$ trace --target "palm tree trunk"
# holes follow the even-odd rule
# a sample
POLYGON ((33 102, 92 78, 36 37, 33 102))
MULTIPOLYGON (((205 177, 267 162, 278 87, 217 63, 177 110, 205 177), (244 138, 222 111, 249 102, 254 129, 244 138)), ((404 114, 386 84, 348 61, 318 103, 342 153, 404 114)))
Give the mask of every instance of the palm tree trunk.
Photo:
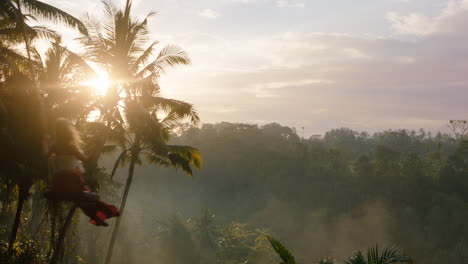
POLYGON ((48 252, 47 255, 47 259, 52 253, 54 248, 55 242, 56 227, 57 217, 57 211, 55 207, 56 206, 54 203, 53 205, 49 205, 51 209, 50 216, 51 225, 50 230, 50 239, 49 243, 50 247, 48 252))
POLYGON ((61 230, 60 231, 58 239, 51 259, 50 264, 56 264, 59 258, 64 245, 64 239, 67 232, 71 223, 71 221, 74 215, 77 208, 78 208, 78 204, 75 203, 70 209, 65 222, 61 230))
POLYGON ((23 190, 23 188, 19 187, 18 201, 15 218, 13 225, 9 243, 9 252, 12 252, 13 246, 16 240, 17 236, 17 235, 21 221, 21 216, 24 204, 27 198, 27 194, 23 190))
POLYGON ((5 198, 2 202, 2 207, 1 216, 5 216, 8 208, 10 207, 11 197, 11 193, 12 185, 10 180, 8 180, 6 184, 5 197, 5 198))
MULTIPOLYGON (((120 214, 123 215, 128 195, 133 178, 134 174, 134 172, 137 156, 136 154, 132 154, 132 158, 129 167, 128 176, 126 184, 124 191, 120 208, 120 214)), ((112 233, 112 234, 110 242, 106 256, 105 264, 109 264, 112 257, 113 251, 113 250, 118 233, 119 228, 122 217, 118 217, 116 220, 112 233)))
POLYGON ((44 219, 44 218, 43 214, 41 217, 43 206, 43 201, 40 193, 36 190, 31 197, 32 201, 31 217, 29 222, 27 228, 28 233, 32 236, 34 235, 37 228, 42 221, 40 220, 44 219))

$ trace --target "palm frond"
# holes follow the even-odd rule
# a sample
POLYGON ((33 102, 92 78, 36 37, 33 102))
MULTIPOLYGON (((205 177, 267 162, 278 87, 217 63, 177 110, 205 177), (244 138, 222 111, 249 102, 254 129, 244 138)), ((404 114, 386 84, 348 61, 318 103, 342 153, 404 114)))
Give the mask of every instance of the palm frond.
POLYGON ((193 171, 188 160, 183 157, 179 155, 174 153, 171 153, 167 155, 171 163, 171 166, 175 168, 179 168, 183 170, 186 173, 191 176, 193 175, 193 171))
POLYGON ((167 167, 171 166, 172 163, 171 162, 167 157, 159 155, 149 152, 144 152, 141 154, 144 154, 147 160, 150 164, 155 164, 160 166, 167 167))
POLYGON ((198 169, 200 169, 202 165, 202 157, 198 150, 192 147, 184 146, 179 146, 167 145, 163 148, 150 150, 152 151, 146 153, 146 157, 149 162, 155 164, 166 167, 170 167, 179 168, 189 175, 193 175, 193 171, 192 166, 198 169))
POLYGON ((87 30, 83 23, 78 19, 71 15, 53 6, 47 4, 43 2, 35 0, 22 0, 22 2, 28 11, 37 16, 44 19, 50 20, 55 22, 59 22, 63 23, 80 31, 82 34, 87 35, 87 30))
POLYGON ((281 264, 296 264, 295 258, 294 257, 288 249, 282 245, 279 241, 274 238, 270 236, 267 236, 267 238, 275 251, 279 256, 282 260, 281 264))
POLYGON ((29 71, 29 63, 30 63, 29 59, 25 57, 11 48, 0 45, 0 64, 8 65, 9 71, 19 73, 26 74, 30 74, 29 71))
POLYGON ((101 32, 102 28, 100 22, 97 18, 92 17, 88 14, 86 19, 84 21, 85 26, 88 30, 88 35, 82 36, 78 38, 83 44, 85 51, 85 58, 103 64, 109 63, 110 62, 104 58, 106 58, 107 48, 106 40, 104 38, 101 32))
POLYGON ((200 120, 199 116, 193 105, 182 101, 155 96, 143 96, 139 99, 144 105, 152 109, 159 111, 163 111, 167 113, 167 115, 161 123, 170 122, 179 119, 183 119, 188 118, 192 124, 197 125, 200 120))
POLYGON ((372 247, 368 249, 367 256, 367 263, 370 264, 381 264, 402 263, 407 263, 411 262, 411 259, 405 256, 400 256, 402 255, 397 254, 397 249, 393 247, 386 247, 381 253, 377 244, 372 247))
POLYGON ((45 26, 34 26, 30 29, 34 32, 34 36, 37 37, 50 40, 55 39, 59 36, 57 32, 50 28, 45 26))
POLYGON ((168 65, 174 67, 177 65, 181 64, 186 65, 191 63, 191 61, 186 51, 182 50, 179 46, 175 45, 168 45, 162 49, 159 54, 156 60, 162 70, 163 70, 166 65, 168 65))
POLYGON ((140 66, 146 64, 151 56, 153 55, 154 46, 156 46, 159 42, 160 41, 155 41, 149 45, 138 57, 132 64, 132 68, 130 68, 134 71, 137 70, 140 66))
MULTIPOLYGON (((141 22, 137 20, 136 21, 132 21, 131 25, 127 39, 127 46, 129 54, 133 58, 140 57, 140 53, 144 53, 149 48, 145 48, 149 39, 149 33, 148 22, 149 18, 155 14, 154 12, 150 12, 141 22)), ((133 67, 138 65, 133 65, 132 67, 134 72, 137 68, 133 67)))
POLYGON ((31 57, 35 64, 41 69, 42 69, 44 65, 43 64, 42 56, 38 50, 34 47, 32 47, 31 50, 31 57))
POLYGON ((201 169, 203 162, 202 156, 198 149, 194 148, 195 147, 176 145, 167 145, 166 148, 169 154, 175 154, 179 156, 188 161, 188 163, 198 169, 201 169))
POLYGON ((183 50, 179 47, 175 45, 168 45, 162 49, 159 54, 157 58, 152 62, 148 64, 144 67, 138 72, 137 76, 144 77, 150 74, 154 74, 158 76, 165 72, 166 68, 169 66, 174 67, 178 65, 186 65, 192 63, 186 51, 183 50))

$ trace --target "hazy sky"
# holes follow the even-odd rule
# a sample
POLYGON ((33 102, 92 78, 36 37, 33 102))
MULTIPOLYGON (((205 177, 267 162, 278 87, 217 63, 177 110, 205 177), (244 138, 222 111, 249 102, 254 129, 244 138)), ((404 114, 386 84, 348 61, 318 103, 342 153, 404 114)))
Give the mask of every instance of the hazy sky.
MULTIPOLYGON (((349 127, 358 130, 374 131, 389 128, 425 129, 446 131, 447 119, 468 119, 468 0, 223 0, 134 0, 136 15, 142 16, 152 10, 158 13, 151 21, 152 35, 163 43, 178 44, 188 51, 193 61, 192 65, 171 70, 162 81, 163 95, 194 103, 199 111, 203 122, 231 121, 263 124, 273 122, 299 128, 304 126, 306 135, 321 133, 332 128, 349 127)), ((95 12, 102 7, 98 1, 84 0, 45 0, 81 18, 88 11, 95 12)))

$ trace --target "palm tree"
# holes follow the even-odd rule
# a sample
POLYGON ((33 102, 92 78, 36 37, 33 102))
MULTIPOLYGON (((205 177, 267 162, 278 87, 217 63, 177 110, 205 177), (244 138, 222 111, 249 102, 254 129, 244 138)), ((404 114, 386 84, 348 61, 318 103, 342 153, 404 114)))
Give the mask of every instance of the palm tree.
POLYGON ((20 222, 22 209, 25 202, 29 196, 29 189, 37 179, 46 174, 45 161, 42 155, 42 135, 37 132, 41 126, 36 109, 37 109, 37 101, 31 96, 33 88, 32 80, 23 75, 16 74, 12 76, 8 76, 2 84, 2 99, 6 99, 1 102, 2 106, 0 128, 1 133, 0 140, 0 174, 4 175, 10 179, 7 180, 15 185, 18 189, 18 201, 14 220, 10 237, 10 250, 15 241, 20 222))
MULTIPOLYGON (((100 121, 104 122, 108 128, 118 128, 122 122, 122 109, 119 105, 124 98, 146 95, 156 95, 159 91, 158 80, 168 66, 173 66, 190 63, 187 53, 176 46, 170 45, 165 47, 155 56, 155 51, 158 41, 149 42, 150 38, 148 26, 148 19, 155 14, 151 12, 142 20, 131 17, 130 13, 132 4, 131 0, 127 0, 124 8, 121 10, 110 1, 103 1, 105 17, 97 20, 89 16, 85 21, 89 35, 80 37, 85 49, 85 58, 94 62, 107 71, 112 84, 106 96, 96 102, 95 107, 101 114, 100 121)), ((160 100, 157 102, 169 108, 180 105, 179 102, 171 100, 160 100)), ((198 116, 192 111, 189 115, 192 121, 198 120, 198 116)))
MULTIPOLYGON (((170 134, 172 130, 181 119, 180 109, 172 109, 170 113, 162 119, 158 118, 157 113, 158 109, 160 110, 157 105, 150 108, 145 108, 143 104, 128 100, 126 103, 126 118, 128 126, 126 137, 121 146, 123 150, 116 161, 112 173, 112 177, 115 173, 119 165, 129 164, 127 181, 125 187, 120 208, 121 213, 124 212, 126 203, 134 175, 135 166, 142 163, 141 156, 146 157, 147 161, 153 164, 161 166, 180 168, 187 174, 192 175, 192 165, 196 168, 200 168, 202 164, 202 159, 200 154, 197 149, 189 146, 179 146, 166 144, 169 140, 170 134)), ((107 254, 105 263, 109 263, 112 257, 113 248, 118 234, 121 218, 117 218, 113 231, 107 254)))
MULTIPOLYGON (((146 102, 165 110, 178 109, 177 113, 190 119, 191 123, 198 123, 199 117, 191 105, 180 101, 167 99, 160 97, 158 81, 168 66, 175 66, 181 64, 189 64, 190 61, 186 53, 176 46, 170 45, 165 47, 154 57, 155 48, 158 42, 154 41, 147 45, 149 38, 148 20, 154 13, 150 12, 143 20, 133 18, 130 14, 132 2, 128 0, 122 10, 109 1, 103 1, 105 17, 97 20, 88 15, 85 25, 87 26, 88 34, 81 37, 81 41, 85 48, 85 55, 86 59, 94 62, 107 72, 112 82, 105 96, 97 97, 94 103, 87 109, 88 113, 100 112, 99 117, 91 128, 100 139, 96 144, 96 155, 90 159, 87 171, 91 176, 97 165, 97 161, 104 148, 106 139, 116 139, 120 141, 125 133, 125 121, 123 115, 125 100, 131 98, 136 99, 144 97, 146 102)), ((89 120, 89 115, 83 115, 82 121, 89 120)))
MULTIPOLYGON (((33 0, 4 0, 0 2, 0 18, 8 27, 3 29, 3 33, 7 33, 11 36, 15 37, 22 34, 29 63, 30 73, 32 77, 34 86, 37 86, 35 79, 36 78, 35 69, 31 60, 31 36, 37 36, 42 31, 45 35, 49 36, 54 33, 44 27, 40 27, 32 28, 27 25, 27 20, 31 18, 36 18, 50 20, 54 22, 58 22, 76 28, 83 34, 87 34, 86 28, 81 21, 69 14, 53 6, 47 4, 41 1, 33 0), (24 11, 29 12, 29 14, 25 15, 24 11)), ((39 102, 39 111, 43 119, 45 118, 43 113, 42 100, 38 87, 34 87, 33 94, 39 102)), ((44 133, 44 126, 38 133, 44 133)))
MULTIPOLYGON (((143 19, 137 19, 131 16, 132 0, 127 0, 124 7, 120 9, 109 1, 103 1, 104 7, 104 19, 96 20, 89 16, 85 23, 88 29, 88 35, 80 38, 84 45, 86 58, 94 62, 107 71, 112 83, 106 95, 98 99, 93 105, 101 114, 97 121, 103 125, 100 130, 104 138, 117 140, 123 151, 115 164, 129 163, 129 173, 122 200, 121 211, 125 209, 126 200, 132 183, 135 165, 141 162, 140 155, 145 155, 154 163, 162 165, 180 167, 190 175, 191 165, 200 166, 201 159, 196 149, 188 147, 167 145, 170 131, 179 124, 180 120, 188 118, 193 125, 199 121, 198 115, 191 104, 180 101, 164 98, 159 95, 159 78, 165 71, 167 67, 190 63, 187 54, 177 46, 169 45, 161 49, 158 54, 154 54, 158 41, 150 42, 148 24, 148 19, 155 14, 151 12, 143 19), (167 116, 161 117, 157 115, 164 111, 167 116)), ((111 257, 120 222, 118 218, 114 229, 106 259, 107 264, 111 257)), ((98 151, 104 147, 104 140, 97 147, 98 151)), ((94 160, 95 164, 98 156, 94 160)))
MULTIPOLYGON (((0 43, 0 48, 5 55, 0 58, 3 63, 7 62, 8 65, 14 65, 14 62, 24 62, 25 60, 15 52, 10 49, 8 45, 5 45, 5 36, 17 41, 20 34, 22 35, 25 44, 27 56, 29 63, 30 72, 32 79, 32 87, 29 83, 28 93, 32 95, 33 101, 29 105, 37 108, 31 113, 31 117, 38 117, 36 122, 31 123, 37 125, 33 131, 40 137, 40 144, 44 153, 43 142, 45 138, 45 129, 44 110, 39 89, 35 81, 36 76, 34 66, 31 57, 31 49, 30 44, 31 36, 37 35, 37 31, 30 27, 26 23, 27 19, 33 16, 40 18, 62 23, 76 28, 84 34, 87 34, 86 29, 82 22, 69 14, 57 8, 37 0, 4 0, 0 2, 0 17, 2 24, 2 28, 1 32, 3 37, 0 43), (29 15, 24 15, 23 10, 30 13, 29 15)), ((22 207, 29 194, 29 190, 34 180, 30 179, 21 182, 19 185, 19 199, 16 216, 10 240, 10 250, 15 240, 20 221, 22 207)), ((26 77, 16 77, 17 79, 12 83, 16 84, 26 77)), ((41 160, 41 153, 32 152, 39 155, 35 160, 41 160)), ((32 162, 29 158, 27 162, 32 162)), ((35 144, 36 142, 29 142, 35 144)), ((36 137, 31 138, 36 139, 36 137)))
MULTIPOLYGON (((56 36, 50 47, 43 56, 34 47, 32 50, 33 61, 38 75, 38 85, 44 97, 44 108, 45 116, 47 116, 46 123, 48 130, 53 128, 53 122, 59 117, 75 118, 82 112, 82 108, 90 101, 90 93, 88 93, 86 88, 80 85, 81 81, 88 78, 93 75, 93 70, 76 54, 61 45, 61 38, 56 36)), ((30 229, 34 227, 38 220, 39 208, 33 206, 33 213, 30 223, 30 229)), ((41 205, 41 194, 37 193, 33 198, 33 205, 37 203, 41 205)))
POLYGON ((215 216, 210 209, 206 208, 202 209, 200 217, 196 218, 192 218, 187 221, 193 224, 195 235, 198 241, 199 245, 199 253, 200 263, 216 263, 216 252, 218 244, 216 242, 216 238, 217 232, 215 224, 215 216))
POLYGON ((29 189, 36 180, 45 174, 43 155, 44 151, 43 145, 45 129, 44 109, 40 90, 36 82, 36 68, 31 56, 32 50, 30 43, 31 39, 38 37, 55 37, 55 33, 47 28, 38 26, 30 27, 26 23, 29 19, 40 18, 60 22, 76 28, 86 35, 87 31, 84 25, 77 19, 63 11, 40 1, 32 0, 2 0, 0 4, 0 63, 1 77, 8 102, 2 101, 2 132, 6 132, 6 136, 2 138, 2 169, 3 175, 8 175, 10 182, 14 182, 18 189, 18 200, 15 218, 11 233, 9 246, 10 252, 16 239, 20 223, 22 208, 29 195, 29 189), (27 58, 13 48, 19 44, 23 39, 26 47, 27 58), (30 12, 24 15, 23 11, 30 12))
MULTIPOLYGON (((15 74, 7 77, 3 85, 5 93, 1 97, 9 100, 0 101, 2 110, 0 114, 2 121, 2 130, 5 134, 1 136, 2 153, 1 157, 2 163, 0 170, 4 171, 1 175, 9 175, 7 182, 11 182, 18 186, 19 194, 16 214, 10 238, 10 248, 15 241, 20 223, 22 208, 29 195, 29 189, 34 183, 45 180, 46 170, 45 165, 46 163, 42 156, 42 152, 37 150, 42 148, 42 135, 36 132, 43 126, 37 112, 37 101, 31 95, 35 89, 32 80, 24 75, 15 74)), ((36 50, 32 49, 34 57, 34 67, 38 70, 39 82, 38 88, 46 95, 44 111, 49 117, 55 119, 58 115, 62 116, 71 117, 82 107, 82 103, 86 98, 85 93, 76 92, 79 79, 92 73, 88 65, 75 54, 59 44, 61 39, 57 38, 45 55, 44 61, 36 50)))
MULTIPOLYGON (((86 33, 84 25, 79 20, 68 14, 54 7, 39 1, 33 0, 18 0, 14 1, 10 0, 0 1, 0 47, 1 53, 0 58, 0 62, 2 69, 2 78, 5 78, 5 73, 11 74, 14 72, 24 72, 25 66, 29 63, 32 78, 35 78, 34 69, 31 59, 29 40, 40 35, 45 36, 51 36, 53 32, 44 27, 31 27, 27 26, 25 21, 32 16, 24 16, 22 8, 34 15, 41 18, 46 18, 55 21, 59 21, 78 28, 84 33, 86 33), (11 48, 12 45, 17 44, 20 40, 22 36, 26 45, 26 49, 28 56, 28 60, 11 48)), ((35 105, 39 107, 40 113, 42 109, 40 95, 37 88, 28 91, 37 99, 38 103, 33 103, 30 105, 35 105)), ((17 225, 19 225, 19 219, 13 227, 11 241, 14 242, 16 238, 17 225)), ((18 204, 17 213, 17 217, 20 217, 22 209, 23 197, 18 204)), ((40 127, 35 131, 39 134, 43 133, 42 125, 39 123, 40 127)), ((29 187, 27 190, 21 190, 20 193, 26 196, 29 191, 29 187)), ((16 78, 27 78, 25 76, 16 78)), ((33 80, 33 87, 35 86, 33 80)))
POLYGON ((201 214, 199 218, 193 218, 188 221, 193 223, 195 227, 195 231, 198 238, 202 247, 209 248, 207 249, 212 249, 216 248, 216 243, 214 238, 216 235, 215 216, 210 209, 206 208, 201 210, 201 214))
MULTIPOLYGON (((37 50, 32 49, 33 58, 37 71, 39 87, 42 93, 46 95, 44 102, 44 113, 48 117, 46 126, 51 128, 58 117, 66 117, 72 119, 77 119, 82 113, 87 105, 91 102, 92 98, 88 88, 82 85, 81 82, 94 76, 96 74, 89 65, 78 55, 69 50, 61 44, 61 37, 56 37, 49 48, 46 52, 44 58, 37 50)), ((68 230, 77 207, 76 205, 72 205, 62 226, 56 243, 51 247, 55 249, 52 258, 52 263, 56 261, 63 247, 63 240, 68 230)))
POLYGON ((39 88, 45 96, 44 103, 45 114, 47 117, 48 127, 52 126, 54 121, 59 117, 64 117, 72 119, 79 119, 85 111, 86 107, 90 105, 94 100, 90 88, 82 82, 96 76, 96 72, 87 64, 81 56, 71 51, 62 45, 61 38, 57 36, 51 43, 50 47, 43 56, 35 49, 31 49, 34 63, 37 70, 39 88))
MULTIPOLYGON (((175 66, 181 64, 189 64, 190 61, 186 53, 176 46, 170 45, 165 47, 154 57, 155 48, 158 42, 154 41, 148 44, 149 39, 148 18, 155 14, 151 12, 142 20, 133 18, 130 13, 132 4, 131 0, 127 0, 124 8, 120 9, 109 1, 103 1, 105 17, 97 20, 89 16, 85 23, 89 34, 81 37, 81 41, 85 48, 85 55, 86 59, 94 62, 107 72, 112 82, 105 96, 98 98, 88 111, 99 111, 100 115, 97 121, 105 126, 95 126, 95 130, 100 130, 101 138, 106 139, 120 137, 125 133, 123 116, 124 100, 126 98, 142 96, 142 93, 153 96, 159 92, 158 79, 168 66, 175 66)), ((198 121, 198 116, 191 106, 179 101, 155 97, 153 103, 167 109, 184 107, 188 110, 184 114, 194 122, 198 121)), ((91 173, 96 166, 99 155, 104 147, 105 140, 101 140, 96 149, 97 155, 90 160, 91 165, 88 169, 91 173)), ((88 116, 84 116, 85 121, 88 116)))
POLYGON ((84 22, 87 26, 89 35, 80 38, 86 49, 86 57, 91 60, 99 64, 108 71, 110 79, 121 89, 123 88, 128 95, 135 91, 136 83, 140 81, 148 78, 156 82, 167 66, 175 66, 181 64, 189 64, 190 60, 185 52, 178 47, 173 45, 169 45, 163 48, 154 59, 154 54, 158 41, 150 41, 148 25, 148 19, 155 14, 151 12, 142 20, 131 17, 132 0, 127 0, 124 8, 120 9, 111 2, 104 0, 104 17, 98 21, 88 15, 88 19, 84 22))

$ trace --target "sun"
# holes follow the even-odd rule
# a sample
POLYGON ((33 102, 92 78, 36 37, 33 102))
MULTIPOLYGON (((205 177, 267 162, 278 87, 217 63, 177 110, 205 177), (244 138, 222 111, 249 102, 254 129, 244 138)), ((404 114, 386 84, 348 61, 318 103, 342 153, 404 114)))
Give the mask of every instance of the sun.
POLYGON ((99 70, 95 70, 96 74, 96 77, 92 79, 82 82, 83 85, 90 86, 92 89, 94 94, 102 96, 106 94, 111 82, 110 81, 108 74, 104 71, 99 70))

